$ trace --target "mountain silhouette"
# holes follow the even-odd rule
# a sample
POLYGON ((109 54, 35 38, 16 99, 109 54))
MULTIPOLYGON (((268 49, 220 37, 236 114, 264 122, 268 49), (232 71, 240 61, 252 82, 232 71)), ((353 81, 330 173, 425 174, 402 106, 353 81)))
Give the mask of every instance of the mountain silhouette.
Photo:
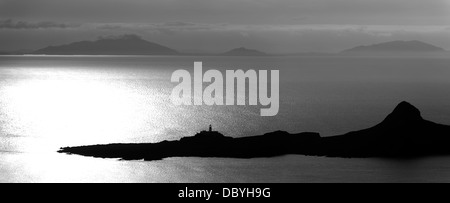
POLYGON ((165 141, 157 143, 93 145, 88 146, 68 147, 61 148, 58 152, 78 155, 107 158, 119 158, 127 160, 157 160, 169 157, 184 157, 188 156, 201 157, 222 157, 241 158, 270 157, 288 154, 296 154, 335 157, 378 157, 399 158, 450 154, 450 126, 435 123, 422 119, 419 109, 406 102, 401 102, 382 122, 370 128, 330 137, 320 137, 319 133, 308 132, 293 134, 283 131, 277 131, 261 135, 238 138, 227 137, 216 131, 203 131, 191 137, 184 137, 177 141, 165 141))
POLYGON ((244 47, 239 47, 241 48, 236 48, 228 51, 221 54, 219 55, 230 56, 266 56, 269 54, 253 49, 248 49, 244 47))
POLYGON ((101 37, 95 41, 85 41, 75 42, 70 44, 57 46, 51 46, 41 49, 34 51, 33 54, 63 55, 170 55, 179 54, 176 50, 154 43, 147 41, 136 35, 128 34, 128 35, 105 37, 101 37))
POLYGON ((349 49, 343 51, 340 53, 379 53, 386 52, 405 53, 436 52, 444 52, 446 51, 442 48, 416 40, 411 41, 394 41, 376 44, 365 46, 359 46, 349 49))
POLYGON ((436 154, 450 154, 450 150, 448 146, 450 143, 450 126, 438 124, 422 119, 419 109, 406 102, 401 102, 382 122, 375 126, 367 129, 348 133, 343 135, 324 138, 326 152, 324 153, 329 156, 350 157, 365 157, 378 156, 389 157, 422 156, 436 154))

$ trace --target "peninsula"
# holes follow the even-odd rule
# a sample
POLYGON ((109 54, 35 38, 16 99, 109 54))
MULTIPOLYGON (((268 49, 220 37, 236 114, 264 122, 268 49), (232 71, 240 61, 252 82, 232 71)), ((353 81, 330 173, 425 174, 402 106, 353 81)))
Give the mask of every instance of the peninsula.
POLYGON ((271 157, 289 154, 294 154, 335 157, 386 157, 390 158, 407 157, 413 157, 450 154, 450 126, 435 123, 422 118, 418 109, 407 102, 401 102, 382 122, 370 128, 330 137, 321 137, 318 133, 308 132, 293 134, 282 131, 277 131, 261 135, 238 138, 227 137, 220 133, 211 129, 197 133, 194 137, 184 137, 176 141, 165 141, 157 143, 141 143, 94 145, 87 146, 63 147, 58 152, 63 153, 105 158, 119 158, 125 160, 158 160, 170 157, 217 157, 240 158, 271 157))

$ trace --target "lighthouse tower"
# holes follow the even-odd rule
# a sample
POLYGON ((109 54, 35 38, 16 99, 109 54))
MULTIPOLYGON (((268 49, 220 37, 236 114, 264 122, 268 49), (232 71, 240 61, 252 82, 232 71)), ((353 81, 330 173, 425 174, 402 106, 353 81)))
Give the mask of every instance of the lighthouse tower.
POLYGON ((217 140, 226 139, 233 139, 230 137, 226 137, 221 133, 217 131, 213 131, 212 126, 213 125, 209 125, 209 129, 207 130, 203 130, 198 133, 196 133, 194 137, 187 137, 181 138, 181 140, 190 139, 199 139, 196 141, 207 142, 216 142, 217 140))

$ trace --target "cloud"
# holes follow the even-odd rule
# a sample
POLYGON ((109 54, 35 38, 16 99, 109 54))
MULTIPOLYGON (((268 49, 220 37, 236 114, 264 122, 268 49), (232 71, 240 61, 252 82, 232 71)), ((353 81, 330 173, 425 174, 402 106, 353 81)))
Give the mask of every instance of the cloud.
POLYGON ((49 21, 37 22, 14 21, 11 19, 8 19, 4 20, 0 20, 0 29, 50 29, 54 28, 59 29, 64 29, 78 27, 81 25, 79 24, 72 24, 53 22, 49 21))
POLYGON ((167 26, 171 26, 175 27, 179 26, 178 27, 184 26, 188 27, 186 26, 193 26, 197 25, 195 23, 187 22, 176 21, 174 22, 170 22, 162 23, 162 25, 167 26))
POLYGON ((449 6, 449 0, 434 0, 430 1, 416 0, 299 0, 230 0, 223 1, 219 0, 153 0, 149 1, 143 0, 79 0, 75 1, 61 0, 0 0, 0 18, 31 19, 38 21, 44 19, 54 19, 86 23, 91 22, 155 22, 184 21, 208 23, 221 23, 225 22, 236 24, 294 24, 299 23, 322 24, 369 24, 436 25, 448 25, 450 17, 449 6))
MULTIPOLYGON (((370 44, 396 40, 419 40, 445 48, 450 50, 450 31, 448 25, 382 25, 360 24, 260 24, 256 25, 223 23, 210 23, 186 21, 166 21, 157 23, 123 23, 125 22, 115 23, 86 22, 75 28, 71 29, 56 28, 50 29, 40 29, 35 25, 33 29, 17 28, 5 28, 0 31, 0 43, 4 50, 12 50, 30 47, 34 49, 51 45, 55 45, 97 38, 99 36, 116 36, 131 33, 139 35, 146 40, 162 44, 181 51, 192 52, 204 52, 219 53, 237 47, 243 46, 271 53, 288 53, 317 51, 330 52, 335 52, 364 44, 370 44)), ((20 24, 12 21, 8 23, 1 20, 2 28, 5 24, 20 24)))
POLYGON ((142 37, 138 35, 134 34, 124 34, 122 35, 113 35, 99 36, 98 39, 101 40, 110 40, 127 39, 142 39, 142 37))
POLYGON ((446 31, 450 28, 445 26, 421 25, 363 25, 341 24, 303 24, 299 25, 281 24, 242 25, 236 24, 219 23, 219 24, 196 23, 188 22, 167 22, 163 23, 116 23, 96 24, 92 26, 96 29, 130 31, 143 31, 151 33, 174 33, 197 32, 233 32, 242 33, 255 32, 289 32, 298 33, 316 31, 349 32, 347 31, 357 32, 374 35, 388 35, 397 32, 429 33, 446 31))
POLYGON ((137 30, 153 32, 159 32, 163 33, 172 32, 196 31, 209 31, 215 29, 221 25, 211 24, 206 24, 186 22, 177 22, 152 23, 111 23, 97 24, 93 24, 93 28, 94 27, 98 29, 109 30, 137 30))

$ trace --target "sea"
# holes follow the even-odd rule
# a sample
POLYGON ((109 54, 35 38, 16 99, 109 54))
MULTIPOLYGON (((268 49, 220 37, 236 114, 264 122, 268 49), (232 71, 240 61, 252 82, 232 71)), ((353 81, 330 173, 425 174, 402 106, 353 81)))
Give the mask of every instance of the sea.
MULTIPOLYGON (((450 156, 428 157, 401 160, 374 158, 335 158, 295 155, 266 158, 242 159, 222 158, 174 157, 156 161, 106 159, 56 153, 59 147, 98 144, 155 142, 178 139, 212 127, 227 136, 238 137, 257 135, 282 129, 291 133, 308 132, 318 132, 322 136, 332 136, 370 127, 380 122, 402 101, 408 101, 419 109, 425 119, 444 124, 450 125, 450 57, 438 56, 343 56, 337 55, 315 56, 269 56, 265 57, 195 56, 30 56, 0 56, 0 182, 252 182, 450 182, 450 156), (178 69, 188 70, 193 76, 194 62, 203 62, 203 71, 214 69, 222 72, 225 80, 225 70, 279 70, 279 111, 276 116, 264 117, 260 115, 261 105, 189 105, 179 106, 172 103, 170 97, 172 90, 178 83, 171 82, 172 73, 178 69)), ((210 84, 204 82, 203 89, 210 84)))

